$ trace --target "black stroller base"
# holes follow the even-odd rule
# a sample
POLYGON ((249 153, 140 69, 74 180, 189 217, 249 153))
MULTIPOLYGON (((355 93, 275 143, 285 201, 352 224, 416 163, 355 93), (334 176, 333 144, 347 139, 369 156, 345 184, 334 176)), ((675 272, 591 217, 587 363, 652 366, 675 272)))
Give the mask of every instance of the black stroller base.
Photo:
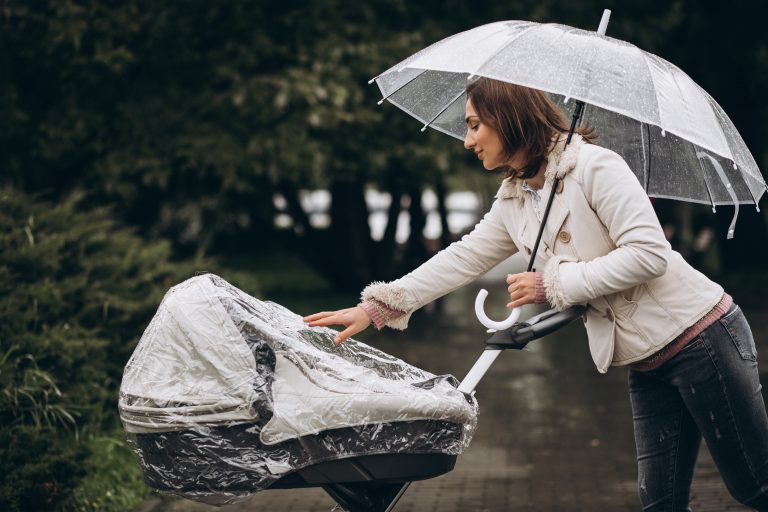
POLYGON ((376 485, 401 484, 408 481, 428 479, 447 473, 454 468, 457 456, 439 453, 425 454, 382 454, 352 457, 313 464, 284 477, 272 484, 268 489, 281 489, 313 487, 335 484, 365 484, 368 488, 376 485))
POLYGON ((277 481, 268 489, 282 489, 315 487, 320 486, 341 506, 348 512, 385 512, 398 494, 408 482, 436 477, 451 471, 455 466, 457 455, 435 454, 384 454, 355 457, 316 464, 300 470, 277 481))

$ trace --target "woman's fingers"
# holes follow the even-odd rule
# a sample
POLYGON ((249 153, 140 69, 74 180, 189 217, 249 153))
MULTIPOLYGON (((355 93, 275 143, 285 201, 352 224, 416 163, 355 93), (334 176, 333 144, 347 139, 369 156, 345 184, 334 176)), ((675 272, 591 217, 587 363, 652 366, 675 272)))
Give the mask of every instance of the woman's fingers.
POLYGON ((308 322, 316 320, 331 315, 335 314, 337 312, 317 312, 319 313, 312 314, 305 317, 303 317, 303 321, 308 322))
POLYGON ((335 336, 334 341, 337 345, 345 341, 351 336, 365 329, 372 322, 367 314, 361 307, 356 307, 332 312, 324 312, 316 313, 302 318, 310 327, 326 327, 336 325, 342 325, 346 328, 335 336))
POLYGON ((351 325, 336 335, 333 341, 338 345, 344 342, 350 337, 358 332, 360 332, 362 329, 355 325, 351 325))
POLYGON ((311 326, 321 326, 325 327, 335 325, 343 325, 347 326, 348 322, 345 322, 343 318, 338 315, 332 315, 320 318, 306 322, 311 326))
POLYGON ((523 305, 533 303, 535 299, 534 280, 534 274, 526 272, 507 276, 506 281, 509 285, 507 290, 510 295, 511 302, 507 303, 507 308, 513 309, 523 305))

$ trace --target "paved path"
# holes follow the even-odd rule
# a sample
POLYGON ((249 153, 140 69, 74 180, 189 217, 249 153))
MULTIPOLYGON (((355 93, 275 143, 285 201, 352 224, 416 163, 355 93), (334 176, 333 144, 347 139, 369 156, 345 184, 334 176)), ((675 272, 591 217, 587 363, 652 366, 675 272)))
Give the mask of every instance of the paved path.
MULTIPOLYGON (((504 353, 476 389, 481 409, 478 431, 469 449, 460 457, 454 471, 441 477, 413 484, 396 508, 396 512, 569 511, 639 511, 631 416, 627 397, 626 370, 613 368, 605 376, 597 373, 589 356, 583 327, 573 324, 556 335, 535 343, 529 351, 504 353)), ((480 353, 485 335, 467 309, 479 287, 475 286, 454 294, 439 305, 442 310, 417 314, 407 332, 366 333, 365 339, 384 350, 435 373, 451 373, 462 377, 480 353)), ((167 502, 163 508, 168 512, 219 510, 223 512, 331 511, 335 503, 320 489, 262 492, 243 502, 218 509, 182 500, 167 502)), ((729 496, 704 446, 695 474, 692 505, 695 512, 745 510, 729 496)), ((768 340, 768 317, 748 310, 758 340, 768 340)), ((504 297, 495 289, 487 303, 500 305, 491 317, 502 317, 504 297)), ((763 360, 761 369, 768 370, 768 361, 763 360)))

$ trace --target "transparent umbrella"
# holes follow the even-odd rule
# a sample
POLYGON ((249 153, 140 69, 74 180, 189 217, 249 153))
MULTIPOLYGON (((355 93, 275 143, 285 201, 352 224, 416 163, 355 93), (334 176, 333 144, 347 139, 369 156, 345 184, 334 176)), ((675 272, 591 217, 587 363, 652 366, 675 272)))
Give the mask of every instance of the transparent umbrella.
POLYGON ((718 205, 734 204, 736 209, 727 237, 733 237, 739 204, 757 204, 767 187, 760 170, 734 125, 716 101, 676 66, 631 44, 604 35, 610 11, 605 12, 599 31, 593 32, 556 24, 542 24, 524 21, 505 21, 488 24, 445 38, 409 57, 373 79, 386 100, 423 122, 422 132, 429 126, 463 141, 466 131, 464 109, 466 101, 465 86, 482 76, 547 91, 560 105, 584 102, 584 119, 598 130, 600 144, 622 155, 650 196, 710 204, 714 210, 718 205))

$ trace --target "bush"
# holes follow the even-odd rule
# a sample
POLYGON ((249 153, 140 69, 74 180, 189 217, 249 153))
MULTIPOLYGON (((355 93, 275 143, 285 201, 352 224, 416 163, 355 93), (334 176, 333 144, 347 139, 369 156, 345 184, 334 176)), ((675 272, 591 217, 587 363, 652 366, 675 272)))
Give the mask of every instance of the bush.
POLYGON ((170 245, 164 241, 147 242, 111 219, 109 209, 81 210, 77 193, 57 204, 45 203, 11 188, 0 189, 0 362, 0 510, 52 510, 66 502, 73 503, 73 493, 89 470, 94 471, 93 456, 104 457, 104 431, 113 431, 118 423, 116 404, 122 368, 166 289, 173 283, 189 274, 190 266, 169 263, 170 245))

